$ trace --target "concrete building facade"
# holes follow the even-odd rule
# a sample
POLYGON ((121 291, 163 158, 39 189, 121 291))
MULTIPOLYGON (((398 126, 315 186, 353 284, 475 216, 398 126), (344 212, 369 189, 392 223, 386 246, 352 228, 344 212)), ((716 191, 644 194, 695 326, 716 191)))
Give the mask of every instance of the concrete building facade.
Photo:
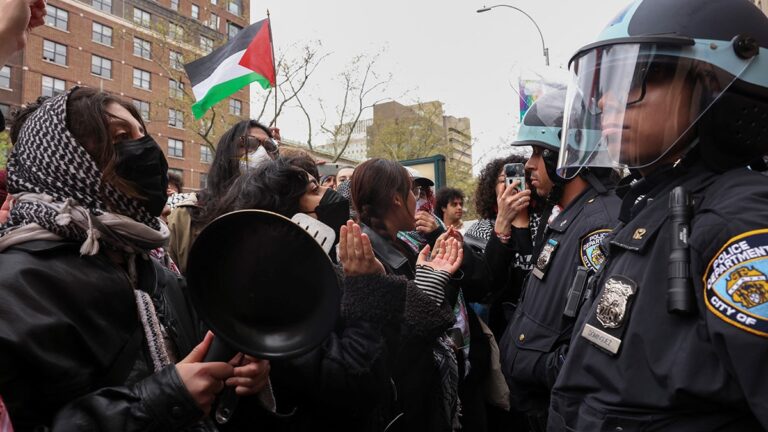
MULTIPOLYGON (((0 108, 5 115, 14 107, 34 101, 37 97, 56 95, 76 85, 98 88, 119 96, 133 103, 142 115, 150 132, 166 153, 170 169, 182 175, 186 190, 195 190, 205 186, 210 162, 213 158, 213 150, 198 133, 205 125, 191 115, 191 87, 183 70, 183 64, 205 55, 249 23, 249 0, 84 0, 48 0, 46 24, 31 31, 25 51, 16 54, 0 72, 0 108)), ((225 117, 222 128, 250 115, 248 87, 245 87, 216 109, 225 117)))
MULTIPOLYGON (((438 138, 435 147, 445 148, 444 144, 449 144, 451 149, 450 154, 445 155, 450 161, 454 161, 464 169, 470 170, 472 163, 472 149, 471 128, 470 119, 445 115, 443 103, 439 101, 426 102, 412 105, 405 105, 395 101, 391 101, 374 105, 372 118, 358 121, 351 133, 350 141, 342 156, 352 160, 361 161, 370 157, 369 151, 373 137, 379 127, 391 122, 399 122, 405 127, 411 127, 418 122, 421 127, 428 126, 436 131, 438 138), (410 126, 404 126, 410 122, 410 126)), ((332 142, 318 147, 320 151, 333 154, 339 150, 332 142)), ((341 135, 344 139, 352 126, 349 123, 341 126, 341 135)))

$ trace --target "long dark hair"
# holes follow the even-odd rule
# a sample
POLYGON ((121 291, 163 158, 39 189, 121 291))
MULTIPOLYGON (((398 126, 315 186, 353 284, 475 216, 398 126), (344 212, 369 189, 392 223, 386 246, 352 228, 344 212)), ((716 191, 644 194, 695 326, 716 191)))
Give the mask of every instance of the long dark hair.
POLYGON ((384 237, 394 242, 396 240, 387 232, 384 220, 392 207, 393 197, 400 196, 406 204, 412 185, 410 176, 405 168, 397 162, 378 158, 374 158, 363 163, 357 167, 351 181, 351 196, 353 205, 358 215, 359 221, 363 223, 384 237))
POLYGON ((212 212, 209 216, 210 220, 231 211, 247 209, 258 209, 271 211, 280 214, 289 218, 299 212, 299 200, 307 192, 308 178, 307 172, 280 159, 272 161, 265 161, 237 178, 225 194, 218 199, 213 201, 210 207, 212 212))
POLYGON ((251 128, 258 128, 262 130, 271 138, 273 133, 267 127, 255 120, 242 120, 234 125, 221 136, 216 146, 216 150, 215 155, 208 173, 207 186, 203 194, 214 197, 222 195, 226 192, 236 178, 240 175, 240 171, 238 155, 239 147, 241 143, 241 137, 245 136, 251 128))
POLYGON ((483 168, 479 177, 475 197, 476 211, 480 218, 485 219, 495 219, 497 212, 497 202, 496 189, 497 180, 505 164, 510 163, 526 163, 526 158, 519 155, 511 155, 504 158, 495 159, 490 162, 483 168))
POLYGON ((199 192, 198 199, 200 207, 191 211, 192 224, 196 226, 203 226, 220 215, 218 202, 228 191, 234 182, 240 175, 240 165, 238 154, 241 143, 241 137, 245 136, 251 128, 258 128, 262 130, 271 138, 272 134, 269 128, 255 120, 242 120, 235 124, 222 135, 217 143, 215 155, 209 170, 206 189, 199 192))

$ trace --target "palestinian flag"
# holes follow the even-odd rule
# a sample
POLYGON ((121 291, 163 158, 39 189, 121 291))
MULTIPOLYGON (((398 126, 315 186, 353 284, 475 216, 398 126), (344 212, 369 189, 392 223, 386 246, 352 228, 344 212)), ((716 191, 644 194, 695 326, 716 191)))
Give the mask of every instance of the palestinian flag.
POLYGON ((208 55, 185 65, 186 71, 192 85, 194 95, 197 101, 191 108, 196 119, 201 118, 207 110, 220 101, 226 98, 252 82, 259 82, 263 89, 267 89, 275 86, 275 71, 269 19, 265 19, 249 26, 238 32, 230 41, 213 51, 208 55))

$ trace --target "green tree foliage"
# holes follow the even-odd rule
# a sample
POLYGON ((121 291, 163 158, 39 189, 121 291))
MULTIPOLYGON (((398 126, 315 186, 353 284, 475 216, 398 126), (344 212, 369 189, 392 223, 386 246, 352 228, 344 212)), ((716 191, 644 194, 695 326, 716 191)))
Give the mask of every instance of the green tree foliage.
POLYGON ((2 131, 0 134, 0 169, 6 169, 7 159, 11 149, 10 139, 7 131, 2 131))

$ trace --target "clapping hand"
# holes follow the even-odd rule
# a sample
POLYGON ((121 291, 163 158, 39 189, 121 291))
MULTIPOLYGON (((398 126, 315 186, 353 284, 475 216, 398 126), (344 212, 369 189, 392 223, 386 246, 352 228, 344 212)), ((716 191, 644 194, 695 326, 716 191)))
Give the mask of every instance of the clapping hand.
POLYGON ((442 270, 447 272, 453 275, 460 267, 463 260, 463 249, 461 243, 454 238, 440 239, 435 243, 435 248, 431 256, 429 244, 422 249, 417 260, 417 265, 425 265, 437 271, 442 270))
POLYGON ((369 238, 366 234, 362 233, 359 225, 350 220, 346 225, 341 227, 338 254, 339 261, 346 276, 357 276, 373 274, 385 274, 385 270, 381 262, 375 257, 371 243, 369 238))

